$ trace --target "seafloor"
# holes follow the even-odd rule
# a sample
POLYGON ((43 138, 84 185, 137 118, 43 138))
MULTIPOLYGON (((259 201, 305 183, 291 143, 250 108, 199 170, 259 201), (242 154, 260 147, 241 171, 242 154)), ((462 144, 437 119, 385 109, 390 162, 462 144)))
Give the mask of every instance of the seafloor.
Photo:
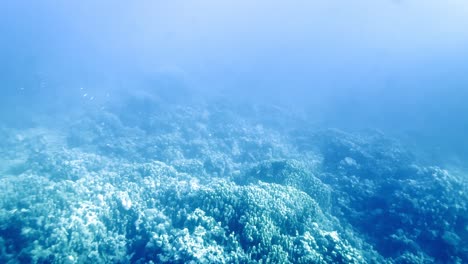
POLYGON ((34 117, 26 125, 2 126, 0 132, 0 263, 468 263, 468 195, 465 175, 459 171, 419 163, 417 155, 395 140, 378 131, 348 132, 321 127, 280 107, 248 104, 243 105, 221 100, 190 104, 153 102, 145 99, 129 98, 109 107, 91 107, 61 115, 34 117))

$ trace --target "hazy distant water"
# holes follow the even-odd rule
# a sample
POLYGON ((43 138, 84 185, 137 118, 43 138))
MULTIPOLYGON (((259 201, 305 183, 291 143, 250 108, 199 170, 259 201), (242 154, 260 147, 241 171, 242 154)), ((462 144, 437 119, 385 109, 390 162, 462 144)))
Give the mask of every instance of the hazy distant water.
POLYGON ((410 136, 422 140, 421 145, 431 145, 430 151, 461 155, 466 153, 464 135, 468 122, 466 117, 467 77, 467 6, 461 1, 440 2, 436 1, 393 1, 342 3, 325 1, 288 3, 263 1, 229 1, 225 3, 210 1, 174 1, 170 3, 146 1, 137 4, 84 1, 79 3, 56 3, 43 1, 18 3, 2 2, 0 31, 2 35, 1 49, 2 105, 18 107, 31 107, 46 109, 63 102, 80 107, 83 102, 83 88, 98 101, 106 101, 108 92, 116 99, 118 91, 150 90, 161 87, 166 93, 174 87, 188 89, 204 96, 227 95, 231 100, 292 105, 296 108, 305 108, 315 120, 337 127, 357 129, 376 127, 410 136))

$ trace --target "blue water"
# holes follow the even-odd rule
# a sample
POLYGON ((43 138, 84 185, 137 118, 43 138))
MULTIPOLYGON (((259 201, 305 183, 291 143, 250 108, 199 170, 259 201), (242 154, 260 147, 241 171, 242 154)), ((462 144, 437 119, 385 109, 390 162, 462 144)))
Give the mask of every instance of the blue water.
POLYGON ((458 0, 436 1, 265 1, 93 1, 44 1, 5 1, 0 4, 0 263, 468 263, 468 140, 468 4, 458 0))

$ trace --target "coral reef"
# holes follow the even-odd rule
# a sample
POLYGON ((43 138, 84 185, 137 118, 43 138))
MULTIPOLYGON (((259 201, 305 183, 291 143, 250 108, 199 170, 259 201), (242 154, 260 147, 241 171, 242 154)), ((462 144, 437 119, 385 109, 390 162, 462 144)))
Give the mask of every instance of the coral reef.
POLYGON ((262 106, 237 106, 227 103, 198 104, 191 106, 132 100, 127 104, 101 111, 83 112, 69 122, 57 122, 27 129, 1 128, 0 161, 0 262, 5 263, 344 263, 460 263, 468 262, 468 218, 467 205, 468 197, 466 177, 435 166, 422 166, 413 155, 394 140, 374 131, 358 134, 350 134, 334 129, 312 129, 307 123, 281 108, 262 106))

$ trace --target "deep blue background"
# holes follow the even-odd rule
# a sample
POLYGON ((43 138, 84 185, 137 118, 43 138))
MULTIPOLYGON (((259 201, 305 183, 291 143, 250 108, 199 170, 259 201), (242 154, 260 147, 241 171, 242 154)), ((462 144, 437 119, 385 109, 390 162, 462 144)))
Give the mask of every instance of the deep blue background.
POLYGON ((349 129, 377 128, 398 135, 433 155, 458 160, 466 156, 468 147, 465 138, 468 125, 467 111, 468 81, 468 4, 458 0, 443 1, 324 1, 140 1, 133 3, 125 1, 94 1, 64 2, 48 1, 3 1, 0 5, 0 68, 2 117, 6 120, 19 120, 30 114, 15 115, 29 110, 53 109, 60 112, 72 105, 82 107, 84 99, 92 98, 98 103, 138 90, 153 93, 156 88, 173 89, 171 96, 179 96, 179 90, 188 90, 204 96, 229 96, 232 100, 292 105, 307 112, 314 121, 324 125, 349 129))

